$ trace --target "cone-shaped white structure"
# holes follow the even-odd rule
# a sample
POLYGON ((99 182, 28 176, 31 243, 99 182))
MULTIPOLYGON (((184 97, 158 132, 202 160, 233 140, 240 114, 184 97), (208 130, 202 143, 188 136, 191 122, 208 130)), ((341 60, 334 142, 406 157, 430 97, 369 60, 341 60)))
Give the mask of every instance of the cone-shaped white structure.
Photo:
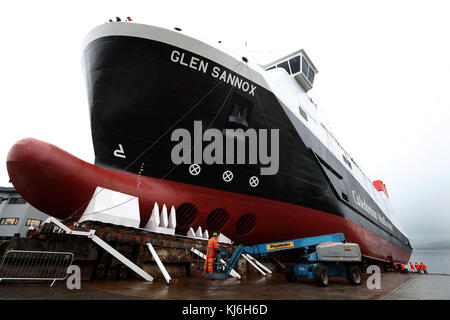
POLYGON ((209 235, 208 230, 205 230, 203 233, 203 238, 205 239, 209 239, 209 235))
POLYGON ((231 244, 232 243, 231 239, 230 239, 221 233, 220 233, 217 238, 218 243, 219 242, 231 244))
POLYGON ((187 233, 187 236, 190 237, 195 237, 195 233, 192 227, 190 227, 187 233))
POLYGON ((151 216, 146 225, 144 229, 153 230, 154 230, 158 227, 160 223, 160 219, 159 208, 158 204, 155 201, 155 204, 153 208, 151 216))
POLYGON ((203 234, 201 226, 200 225, 195 233, 195 236, 199 238, 202 238, 203 236, 203 234))
POLYGON ((168 219, 168 225, 167 227, 171 229, 175 229, 176 227, 176 212, 174 206, 172 206, 171 209, 168 219))
POLYGON ((155 203, 152 211, 152 215, 156 216, 155 217, 155 221, 157 222, 158 226, 160 221, 159 218, 160 214, 159 209, 159 207, 156 201, 155 203))
POLYGON ((162 208, 160 218, 160 222, 159 226, 165 228, 167 228, 168 224, 168 217, 167 208, 165 204, 164 204, 162 208))

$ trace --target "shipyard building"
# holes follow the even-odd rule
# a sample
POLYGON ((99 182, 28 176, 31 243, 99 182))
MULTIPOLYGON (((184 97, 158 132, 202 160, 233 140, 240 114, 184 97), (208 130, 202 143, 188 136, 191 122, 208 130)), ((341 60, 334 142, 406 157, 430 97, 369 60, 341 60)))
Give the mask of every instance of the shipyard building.
POLYGON ((49 216, 36 209, 24 200, 14 188, 10 187, 0 187, 0 240, 9 239, 14 236, 18 236, 25 237, 28 230, 33 227, 39 228, 43 223, 49 216))

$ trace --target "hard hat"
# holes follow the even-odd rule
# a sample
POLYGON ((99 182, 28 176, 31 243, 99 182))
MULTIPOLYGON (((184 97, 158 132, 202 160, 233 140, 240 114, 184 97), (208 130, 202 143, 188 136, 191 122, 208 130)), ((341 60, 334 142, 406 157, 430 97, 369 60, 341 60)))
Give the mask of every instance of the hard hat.
POLYGON ((213 237, 217 237, 218 235, 215 231, 212 235, 213 237))

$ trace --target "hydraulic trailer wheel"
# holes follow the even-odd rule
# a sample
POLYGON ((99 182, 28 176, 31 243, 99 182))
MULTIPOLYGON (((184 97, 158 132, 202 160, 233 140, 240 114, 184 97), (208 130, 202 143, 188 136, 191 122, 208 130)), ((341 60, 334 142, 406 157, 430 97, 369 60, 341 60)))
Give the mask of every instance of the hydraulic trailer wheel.
POLYGON ((287 281, 294 282, 298 279, 297 278, 295 274, 295 266, 296 265, 292 264, 288 266, 285 271, 285 277, 287 281))
POLYGON ((327 287, 329 278, 328 275, 326 268, 322 267, 316 267, 313 271, 314 278, 317 284, 321 287, 327 287))
POLYGON ((349 265, 347 268, 347 279, 350 284, 355 285, 361 285, 362 279, 361 271, 358 265, 349 265))

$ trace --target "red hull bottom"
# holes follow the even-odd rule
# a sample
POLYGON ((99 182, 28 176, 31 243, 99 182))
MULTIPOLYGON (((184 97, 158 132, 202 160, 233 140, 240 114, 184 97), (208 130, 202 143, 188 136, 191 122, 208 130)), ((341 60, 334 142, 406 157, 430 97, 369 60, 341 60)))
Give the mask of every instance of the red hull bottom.
POLYGON ((215 209, 222 208, 228 212, 229 218, 226 224, 219 230, 208 230, 221 232, 238 243, 251 244, 270 242, 340 232, 345 234, 347 241, 358 243, 364 256, 368 258, 389 262, 389 257, 401 262, 407 262, 410 256, 409 252, 397 246, 352 222, 343 218, 316 210, 296 205, 251 196, 222 191, 137 175, 125 172, 102 168, 83 161, 55 146, 38 140, 29 138, 17 142, 11 149, 7 158, 7 167, 10 178, 16 189, 28 202, 38 209, 57 218, 80 217, 98 186, 139 197, 141 220, 141 227, 146 225, 155 202, 176 208, 186 202, 194 204, 198 209, 197 218, 190 224, 195 228, 200 225, 205 230, 208 215, 215 209), (255 228, 245 234, 239 234, 236 229, 239 217, 252 212, 256 218, 255 228))

